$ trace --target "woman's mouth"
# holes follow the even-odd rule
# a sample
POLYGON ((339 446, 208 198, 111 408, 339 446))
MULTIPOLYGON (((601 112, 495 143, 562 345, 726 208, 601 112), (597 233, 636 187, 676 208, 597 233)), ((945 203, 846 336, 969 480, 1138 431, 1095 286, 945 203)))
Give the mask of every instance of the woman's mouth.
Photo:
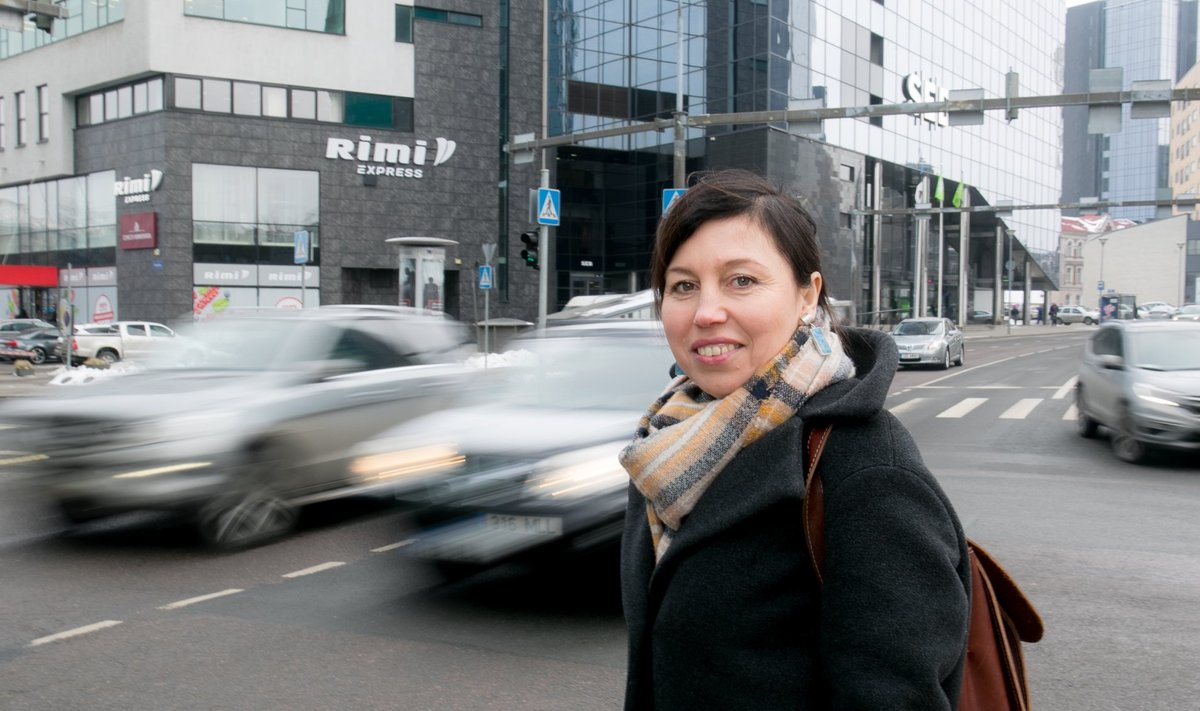
POLYGON ((738 345, 729 343, 722 344, 714 344, 702 346, 696 349, 696 353, 703 357, 719 357, 740 348, 738 345))

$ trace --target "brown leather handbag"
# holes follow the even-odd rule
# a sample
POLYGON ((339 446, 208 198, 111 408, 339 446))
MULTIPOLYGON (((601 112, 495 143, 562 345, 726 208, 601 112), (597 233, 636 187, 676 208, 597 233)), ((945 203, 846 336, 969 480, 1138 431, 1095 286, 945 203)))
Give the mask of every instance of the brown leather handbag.
MULTIPOLYGON (((959 711, 1027 711, 1031 708, 1025 664, 1020 642, 1035 643, 1043 637, 1043 622, 1038 612, 1006 570, 979 545, 968 539, 968 550, 971 572, 971 609, 962 687, 958 707, 959 711)), ((823 580, 822 571, 824 556, 824 505, 823 484, 816 467, 831 430, 831 424, 810 428, 806 451, 806 486, 804 526, 810 554, 818 580, 823 580)))

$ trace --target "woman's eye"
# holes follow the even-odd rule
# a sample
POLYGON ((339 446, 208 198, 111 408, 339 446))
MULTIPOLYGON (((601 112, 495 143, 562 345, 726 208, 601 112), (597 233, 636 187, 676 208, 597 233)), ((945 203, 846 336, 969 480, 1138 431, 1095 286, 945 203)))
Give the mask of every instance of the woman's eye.
POLYGON ((685 281, 681 281, 676 283, 671 287, 671 291, 675 293, 686 293, 694 290, 695 286, 693 282, 685 281))
POLYGON ((751 277, 742 275, 733 278, 733 284, 738 287, 748 287, 753 285, 756 281, 751 277))

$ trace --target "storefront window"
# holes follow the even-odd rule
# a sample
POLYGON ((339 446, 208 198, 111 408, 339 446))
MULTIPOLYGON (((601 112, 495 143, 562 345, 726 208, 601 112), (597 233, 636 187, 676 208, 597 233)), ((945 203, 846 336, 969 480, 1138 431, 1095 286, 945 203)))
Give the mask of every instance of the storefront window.
POLYGON ((193 256, 196 262, 293 264, 293 235, 299 229, 309 230, 313 254, 310 264, 317 265, 319 250, 319 172, 199 164, 193 165, 193 256))

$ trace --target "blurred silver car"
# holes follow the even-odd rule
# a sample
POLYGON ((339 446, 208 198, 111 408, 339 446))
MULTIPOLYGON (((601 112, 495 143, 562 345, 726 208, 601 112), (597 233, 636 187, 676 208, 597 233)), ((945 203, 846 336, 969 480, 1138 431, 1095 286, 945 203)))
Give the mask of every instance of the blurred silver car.
POLYGON ((501 380, 478 404, 446 410, 406 423, 360 446, 351 469, 363 478, 392 480, 401 501, 421 507, 415 517, 422 528, 409 534, 415 541, 401 550, 405 555, 428 562, 450 580, 514 559, 546 559, 598 550, 619 540, 627 498, 628 476, 617 460, 618 454, 631 440, 641 415, 668 383, 673 360, 659 324, 652 320, 548 328, 543 338, 519 339, 509 345, 524 361, 503 371, 488 372, 501 380))
POLYGON ((1179 320, 1200 321, 1200 304, 1189 304, 1180 308, 1179 312, 1172 317, 1173 320, 1179 320))
POLYGON ((1072 324, 1082 323, 1086 325, 1092 325, 1100 321, 1099 309, 1088 309, 1079 305, 1066 305, 1059 308, 1057 319, 1058 323, 1067 325, 1072 324))
POLYGON ((910 365, 933 364, 947 370, 952 363, 960 366, 965 363, 965 345, 962 332, 951 320, 944 318, 929 317, 906 319, 900 322, 892 332, 899 354, 899 364, 903 366, 910 365))
POLYGON ((1080 366, 1075 393, 1078 432, 1085 437, 1094 437, 1100 425, 1109 428, 1113 453, 1124 462, 1142 462, 1152 447, 1167 447, 1185 450, 1200 450, 1200 323, 1163 321, 1108 321, 1088 341, 1080 366))
POLYGON ((289 531, 299 505, 368 490, 379 482, 352 477, 345 468, 349 447, 406 419, 443 407, 475 369, 466 365, 466 329, 444 318, 400 309, 368 307, 278 311, 223 317, 195 325, 187 334, 186 353, 166 350, 145 362, 145 371, 105 379, 92 385, 61 388, 57 396, 7 401, 0 412, 8 449, 24 452, 34 468, 34 484, 72 523, 136 509, 168 509, 192 514, 204 538, 221 547, 253 545, 289 531))

